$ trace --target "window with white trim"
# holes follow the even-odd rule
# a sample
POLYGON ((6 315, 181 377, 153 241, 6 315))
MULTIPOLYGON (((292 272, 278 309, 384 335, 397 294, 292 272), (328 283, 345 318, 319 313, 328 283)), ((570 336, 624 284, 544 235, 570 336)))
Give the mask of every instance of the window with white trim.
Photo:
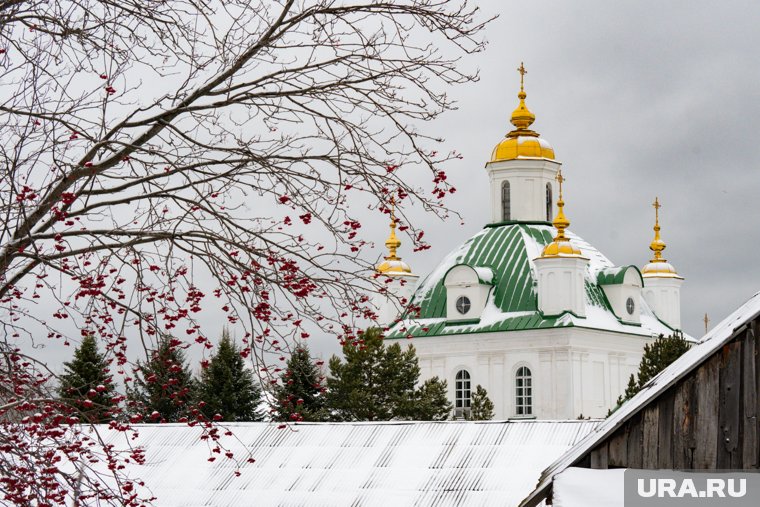
POLYGON ((463 418, 469 416, 471 399, 471 378, 469 372, 466 370, 459 370, 455 377, 455 418, 463 418))
POLYGON ((546 183, 546 220, 550 222, 552 221, 553 201, 552 187, 551 183, 546 183))
POLYGON ((515 402, 515 413, 519 416, 528 416, 533 415, 532 404, 533 406, 532 385, 532 375, 531 370, 527 367, 523 366, 517 369, 515 380, 516 395, 515 402))

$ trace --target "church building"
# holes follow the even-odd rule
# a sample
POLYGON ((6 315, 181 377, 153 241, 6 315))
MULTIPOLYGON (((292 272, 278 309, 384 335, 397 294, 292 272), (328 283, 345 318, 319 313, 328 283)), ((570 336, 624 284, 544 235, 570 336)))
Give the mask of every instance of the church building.
POLYGON ((435 376, 446 380, 457 417, 467 417, 474 387, 482 385, 495 405, 495 419, 574 419, 580 417, 604 417, 626 387, 629 376, 637 370, 644 346, 660 334, 668 336, 680 330, 680 289, 683 279, 661 255, 666 245, 660 237, 659 200, 655 200, 655 236, 650 246, 655 256, 641 269, 634 265, 617 266, 587 242, 569 231, 563 192, 564 175, 551 145, 531 128, 536 116, 526 107, 522 64, 519 102, 510 119, 514 128, 497 144, 485 166, 490 185, 491 223, 446 256, 429 275, 420 279, 398 256, 399 243, 392 218, 387 257, 376 270, 391 279, 389 289, 400 299, 409 301, 410 308, 399 315, 397 303, 387 297, 379 301, 381 323, 390 327, 386 340, 408 340, 415 346, 420 362, 422 380, 435 376))

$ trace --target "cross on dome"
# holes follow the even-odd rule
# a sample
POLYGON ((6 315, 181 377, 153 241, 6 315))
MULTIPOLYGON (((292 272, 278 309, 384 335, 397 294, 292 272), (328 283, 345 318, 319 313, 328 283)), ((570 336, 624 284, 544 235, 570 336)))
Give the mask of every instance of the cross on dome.
POLYGON ((520 81, 520 85, 521 93, 524 89, 524 77, 526 73, 527 75, 527 71, 524 67, 524 63, 522 61, 520 67, 518 67, 518 71, 521 75, 520 81))
POLYGON ((659 202, 658 196, 652 205, 655 209, 655 213, 656 219, 654 228, 655 236, 649 248, 654 252, 654 257, 650 262, 666 262, 666 260, 662 258, 662 252, 667 246, 660 236, 659 215, 659 210, 662 206, 659 202))

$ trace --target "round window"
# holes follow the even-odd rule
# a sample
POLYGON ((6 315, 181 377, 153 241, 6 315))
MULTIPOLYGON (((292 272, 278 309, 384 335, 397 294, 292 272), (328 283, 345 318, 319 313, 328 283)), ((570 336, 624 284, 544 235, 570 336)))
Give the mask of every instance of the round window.
POLYGON ((629 315, 633 315, 635 307, 635 304, 633 298, 629 297, 626 302, 626 309, 629 315))
POLYGON ((471 307, 471 303, 469 298, 465 296, 460 296, 456 302, 456 308, 459 313, 463 315, 469 311, 471 307))

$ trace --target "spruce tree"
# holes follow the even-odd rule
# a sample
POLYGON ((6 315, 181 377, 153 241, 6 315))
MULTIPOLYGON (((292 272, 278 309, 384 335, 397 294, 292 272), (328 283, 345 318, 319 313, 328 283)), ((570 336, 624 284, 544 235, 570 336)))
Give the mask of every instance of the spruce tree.
POLYGON ((447 384, 446 380, 441 381, 437 376, 427 380, 417 390, 415 394, 415 404, 412 412, 410 416, 413 420, 424 421, 440 421, 448 419, 454 406, 447 400, 447 384))
POLYGON ((229 335, 229 331, 225 328, 214 356, 212 356, 207 367, 202 371, 200 380, 197 387, 197 395, 202 412, 208 420, 234 421, 263 421, 263 416, 258 408, 261 402, 261 390, 250 369, 246 367, 239 349, 229 335))
POLYGON ((99 352, 94 335, 88 334, 83 339, 81 343, 74 353, 74 357, 72 361, 64 363, 64 372, 61 376, 58 391, 60 398, 78 410, 86 421, 94 423, 101 423, 109 421, 113 406, 112 399, 115 389, 109 372, 109 364, 104 355, 99 352))
POLYGON ((472 420, 481 421, 494 419, 494 406, 492 401, 488 397, 486 389, 477 384, 475 392, 471 396, 470 414, 469 417, 472 420))
POLYGON ((314 422, 327 420, 328 414, 325 404, 324 388, 321 384, 321 374, 319 369, 312 359, 308 347, 300 344, 292 353, 287 363, 286 370, 280 375, 280 384, 275 391, 275 413, 274 418, 279 421, 309 421, 314 422))
POLYGON ((681 333, 677 333, 672 336, 666 337, 663 334, 658 337, 650 344, 645 345, 644 349, 644 353, 640 362, 637 378, 632 374, 629 378, 628 384, 624 394, 618 398, 616 407, 609 411, 608 415, 613 412, 626 401, 632 398, 653 378, 687 351, 691 346, 681 333))
POLYGON ((334 355, 329 362, 330 375, 327 380, 328 390, 326 400, 333 419, 340 421, 373 421, 397 419, 410 419, 413 414, 415 399, 415 385, 419 376, 419 367, 414 348, 410 345, 404 352, 398 343, 385 347, 380 329, 372 328, 361 334, 356 341, 346 341, 343 347, 344 361, 334 355))
POLYGON ((440 420, 448 418, 452 406, 446 397, 446 382, 436 378, 427 380, 419 389, 415 387, 419 379, 420 370, 415 349, 410 344, 404 351, 397 341, 386 348, 380 329, 372 328, 361 334, 358 340, 345 343, 343 347, 344 361, 333 355, 329 363, 330 374, 327 380, 328 391, 326 397, 326 403, 333 419, 341 421, 415 420, 440 420))
POLYGON ((181 418, 190 416, 190 405, 194 394, 195 382, 187 365, 184 353, 179 347, 177 341, 168 336, 161 339, 156 350, 152 351, 148 362, 138 362, 137 370, 133 386, 127 390, 130 409, 137 417, 141 416, 143 422, 161 423, 166 422, 178 422, 181 418))

